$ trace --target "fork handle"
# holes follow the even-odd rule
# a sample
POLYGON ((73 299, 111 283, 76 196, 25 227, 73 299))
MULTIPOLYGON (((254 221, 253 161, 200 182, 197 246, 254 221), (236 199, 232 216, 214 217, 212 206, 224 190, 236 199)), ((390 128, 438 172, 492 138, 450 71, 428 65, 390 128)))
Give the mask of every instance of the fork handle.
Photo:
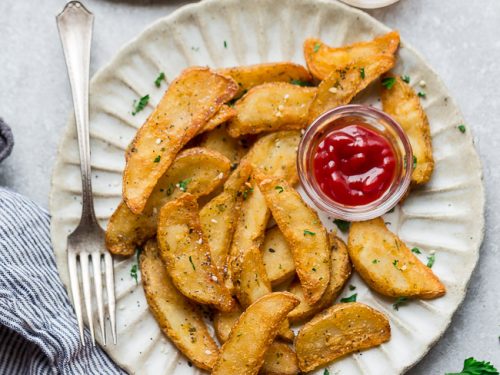
POLYGON ((56 18, 65 57, 72 93, 79 147, 82 188, 82 214, 81 223, 88 220, 95 221, 95 215, 92 194, 90 156, 89 125, 89 73, 91 41, 94 16, 79 1, 70 1, 56 18))

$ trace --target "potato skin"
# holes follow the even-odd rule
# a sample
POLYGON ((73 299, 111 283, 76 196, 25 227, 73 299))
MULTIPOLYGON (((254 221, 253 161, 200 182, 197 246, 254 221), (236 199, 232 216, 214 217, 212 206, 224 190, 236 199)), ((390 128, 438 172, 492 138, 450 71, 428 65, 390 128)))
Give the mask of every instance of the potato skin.
POLYGON ((391 336, 390 324, 386 316, 380 312, 364 304, 357 302, 343 303, 335 305, 317 315, 300 330, 295 341, 295 346, 301 371, 308 372, 333 361, 345 355, 356 351, 373 347, 388 341, 391 336))
POLYGON ((380 217, 369 221, 352 223, 349 234, 348 247, 350 258, 356 270, 370 288, 384 295, 391 297, 412 297, 426 299, 433 299, 444 295, 446 291, 445 287, 431 269, 422 263, 398 237, 387 229, 384 222, 380 217))

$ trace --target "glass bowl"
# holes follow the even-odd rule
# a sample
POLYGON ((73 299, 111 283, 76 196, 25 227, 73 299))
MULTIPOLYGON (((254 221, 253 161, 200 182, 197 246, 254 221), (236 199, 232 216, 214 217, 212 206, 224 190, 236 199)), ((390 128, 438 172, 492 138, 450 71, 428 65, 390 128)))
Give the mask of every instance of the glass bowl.
POLYGON ((299 144, 297 165, 301 184, 306 194, 318 208, 337 219, 349 221, 360 221, 372 219, 380 216, 392 209, 405 195, 410 185, 413 168, 413 155, 410 143, 405 133, 399 124, 387 114, 376 108, 364 105, 344 105, 326 112, 317 118, 306 130, 299 144), (367 204, 354 206, 345 205, 335 201, 324 193, 320 188, 314 174, 313 164, 314 156, 318 145, 331 131, 353 124, 360 124, 371 128, 387 139, 394 149, 396 160, 396 169, 394 177, 390 185, 379 198, 367 204))

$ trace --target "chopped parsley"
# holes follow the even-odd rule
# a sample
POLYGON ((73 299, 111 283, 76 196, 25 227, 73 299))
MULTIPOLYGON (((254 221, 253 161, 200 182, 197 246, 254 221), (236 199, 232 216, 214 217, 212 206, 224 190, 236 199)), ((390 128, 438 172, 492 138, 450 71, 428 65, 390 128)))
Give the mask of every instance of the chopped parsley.
POLYGON ((406 297, 398 297, 394 303, 393 306, 394 309, 398 311, 400 307, 408 302, 408 298, 406 297))
POLYGON ((462 371, 458 373, 447 373, 444 375, 499 375, 498 370, 489 362, 483 361, 479 361, 471 357, 464 361, 464 365, 462 371))
POLYGON ((292 84, 304 87, 311 86, 312 86, 310 82, 299 80, 301 79, 293 79, 289 82, 292 84))
POLYGON ((275 190, 279 191, 278 192, 278 193, 282 193, 284 190, 285 189, 281 186, 275 186, 275 190))
POLYGON ((418 161, 416 156, 414 154, 413 156, 413 169, 415 169, 417 165, 417 163, 418 161))
POLYGON ((405 83, 409 84, 410 82, 410 76, 406 75, 402 75, 404 76, 401 76, 401 78, 405 83))
POLYGON ((133 117, 134 116, 139 112, 143 110, 149 102, 150 97, 149 95, 145 95, 139 99, 139 101, 134 100, 133 106, 134 104, 134 110, 132 113, 133 117))
POLYGON ((362 67, 360 69, 360 75, 362 79, 365 79, 365 69, 366 68, 362 67))
POLYGON ((228 44, 226 40, 225 39, 223 43, 224 47, 225 48, 227 49, 228 48, 228 44))
POLYGON ((399 260, 395 259, 392 264, 393 264, 393 265, 397 270, 398 268, 398 266, 399 260))
POLYGON ((179 187, 179 188, 182 192, 186 192, 187 190, 187 186, 191 181, 193 179, 189 178, 188 179, 182 180, 178 183, 179 187))
POLYGON ((352 291, 356 289, 356 286, 352 285, 349 285, 349 290, 352 291))
POLYGON ((428 262, 427 263, 427 267, 432 268, 435 262, 435 254, 433 254, 427 257, 428 262))
POLYGON ((382 80, 382 85, 387 89, 391 89, 394 85, 396 82, 396 78, 394 77, 387 77, 382 80))
POLYGON ((196 271, 196 268, 193 262, 192 257, 193 256, 189 256, 189 260, 194 271, 195 269, 196 271))
POLYGON ((154 82, 155 86, 159 88, 161 85, 161 83, 164 79, 165 81, 165 76, 164 72, 160 72, 160 73, 154 82))
POLYGON ((339 301, 342 303, 352 302, 356 302, 357 298, 357 293, 354 293, 354 294, 348 297, 343 298, 339 301))
POLYGON ((275 253, 275 250, 273 248, 269 248, 268 251, 271 253, 275 253))
POLYGON ((458 130, 462 133, 465 133, 466 132, 466 128, 464 124, 461 124, 457 126, 458 130))
POLYGON ((251 194, 254 190, 253 188, 249 188, 245 190, 242 195, 243 195, 243 200, 246 200, 247 199, 249 194, 251 194))
POLYGON ((380 260, 378 259, 373 259, 372 262, 372 264, 376 264, 380 263, 380 260))
POLYGON ((417 97, 426 98, 426 93, 421 91, 419 91, 417 95, 419 96, 417 97))
POLYGON ((415 247, 411 249, 412 252, 417 254, 421 254, 421 252, 419 248, 415 247))
POLYGON ((350 226, 350 222, 339 219, 336 219, 333 221, 336 226, 343 232, 347 232, 348 231, 350 226))
POLYGON ((159 163, 161 159, 161 157, 159 154, 158 157, 157 155, 153 161, 155 163, 159 163))
POLYGON ((313 49, 314 53, 318 52, 319 48, 320 50, 321 44, 322 43, 317 43, 315 44, 313 49))
POLYGON ((135 279, 136 284, 138 284, 138 268, 137 264, 133 264, 130 271, 130 276, 134 279, 135 279))
POLYGON ((303 232, 305 237, 306 235, 315 236, 315 233, 311 231, 307 230, 304 230, 303 232))
POLYGON ((330 375, 330 373, 328 369, 324 369, 324 371, 323 375, 330 375))

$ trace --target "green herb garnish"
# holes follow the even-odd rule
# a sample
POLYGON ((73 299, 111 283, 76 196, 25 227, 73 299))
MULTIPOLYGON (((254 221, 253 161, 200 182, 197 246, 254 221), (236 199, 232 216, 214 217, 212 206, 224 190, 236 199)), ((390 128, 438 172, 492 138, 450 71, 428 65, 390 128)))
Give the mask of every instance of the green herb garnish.
POLYGON ((159 154, 158 157, 157 155, 153 161, 155 163, 159 163, 161 159, 161 157, 159 154))
POLYGON ((356 302, 357 298, 357 293, 356 293, 348 297, 346 297, 341 299, 340 302, 344 303, 351 302, 356 302))
POLYGON ((347 232, 348 231, 350 226, 350 222, 339 219, 336 219, 333 221, 336 226, 343 232, 347 232))
POLYGON ((130 275, 134 280, 135 278, 136 285, 138 282, 138 268, 137 264, 133 264, 130 271, 130 275))
POLYGON ((412 252, 417 254, 421 254, 421 252, 419 248, 415 247, 411 249, 412 252))
POLYGON ((303 232, 305 237, 307 235, 315 236, 315 233, 311 231, 307 230, 304 230, 303 232))
POLYGON ((317 43, 315 44, 313 49, 314 53, 318 52, 319 48, 320 50, 321 44, 322 43, 317 43))
POLYGON ((378 259, 373 259, 372 262, 372 264, 376 264, 380 263, 380 260, 378 259))
POLYGON ((399 310, 399 307, 405 304, 408 300, 408 298, 406 297, 398 297, 393 305, 393 307, 395 310, 399 310))
POLYGON ((432 268, 435 262, 435 254, 433 254, 427 257, 428 262, 427 263, 427 267, 432 268))
POLYGON ((284 190, 285 189, 281 186, 275 186, 275 190, 279 191, 278 192, 278 193, 282 193, 284 190))
POLYGON ((382 80, 382 85, 387 89, 391 89, 394 85, 396 82, 396 78, 394 77, 387 77, 382 80))
POLYGON ((419 91, 417 95, 419 96, 417 97, 426 98, 426 93, 421 91, 419 91))
POLYGON ((161 83, 164 79, 165 81, 165 76, 164 72, 161 72, 158 76, 154 82, 155 86, 159 88, 161 85, 161 83))
POLYGON ((134 110, 132 113, 133 117, 134 116, 139 112, 143 110, 149 102, 150 97, 149 95, 145 95, 139 99, 139 101, 134 100, 134 110))
POLYGON ((478 361, 472 357, 465 360, 463 368, 461 372, 457 373, 447 373, 444 375, 499 375, 498 371, 490 362, 482 361, 478 361))
POLYGON ((413 156, 413 169, 415 169, 417 165, 417 163, 418 161, 416 156, 414 154, 413 156))
POLYGON ((327 369, 325 369, 323 375, 330 375, 329 370, 327 369))
POLYGON ((457 127, 461 133, 465 133, 466 132, 466 128, 464 124, 461 124, 457 127))
POLYGON ((298 79, 294 79, 290 81, 290 83, 296 85, 304 87, 312 86, 312 84, 306 81, 303 81, 298 79))
POLYGON ((254 190, 253 188, 249 188, 245 190, 242 195, 243 195, 243 200, 246 200, 247 199, 249 194, 251 194, 254 190))
POLYGON ((226 40, 225 39, 223 43, 224 47, 225 48, 227 49, 228 45, 228 44, 226 40))
POLYGON ((362 79, 365 79, 365 69, 366 68, 362 67, 360 69, 360 75, 362 79))
POLYGON ((179 188, 182 192, 186 192, 187 190, 187 186, 191 181, 193 179, 189 178, 184 180, 183 180, 178 183, 179 187, 179 188))
POLYGON ((349 290, 352 291, 356 289, 356 286, 352 285, 349 285, 349 290))
POLYGON ((196 268, 193 262, 192 257, 193 256, 189 256, 189 260, 192 266, 193 270, 196 270, 196 268))
POLYGON ((404 76, 401 76, 401 78, 405 83, 409 84, 410 82, 410 76, 406 75, 402 75, 404 76))

